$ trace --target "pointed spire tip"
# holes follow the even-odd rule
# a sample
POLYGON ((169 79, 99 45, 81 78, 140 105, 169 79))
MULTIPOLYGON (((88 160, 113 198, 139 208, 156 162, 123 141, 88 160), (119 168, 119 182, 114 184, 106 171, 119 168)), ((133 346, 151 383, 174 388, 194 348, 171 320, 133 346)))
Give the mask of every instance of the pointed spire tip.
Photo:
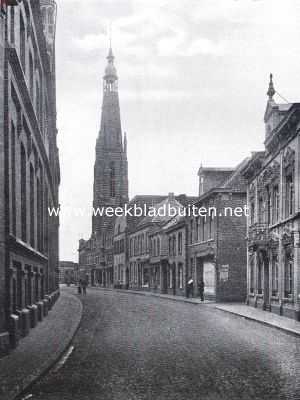
POLYGON ((273 96, 274 96, 276 92, 274 88, 273 79, 273 75, 274 74, 270 73, 270 77, 268 90, 267 94, 269 98, 270 102, 271 101, 273 100, 273 96))

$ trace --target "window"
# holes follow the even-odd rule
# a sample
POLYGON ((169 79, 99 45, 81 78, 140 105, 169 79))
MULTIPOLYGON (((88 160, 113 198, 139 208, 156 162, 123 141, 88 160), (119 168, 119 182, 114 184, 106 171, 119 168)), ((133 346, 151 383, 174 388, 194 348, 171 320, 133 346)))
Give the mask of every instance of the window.
POLYGON ((49 24, 53 24, 53 12, 51 8, 48 8, 48 22, 49 24))
POLYGON ((278 294, 278 267, 279 269, 278 262, 278 258, 277 256, 273 256, 272 261, 272 296, 277 296, 278 294))
POLYGON ((172 240, 172 253, 175 257, 176 253, 176 237, 177 236, 173 235, 172 240))
POLYGON ((37 206, 38 208, 37 213, 38 235, 38 249, 41 253, 44 249, 43 247, 44 233, 44 203, 43 194, 44 196, 43 189, 44 186, 43 181, 43 170, 41 164, 39 162, 40 178, 38 181, 37 188, 37 206))
POLYGON ((250 263, 250 293, 254 293, 255 280, 254 269, 254 262, 253 259, 250 263))
POLYGON ((12 231, 13 235, 16 235, 16 163, 15 142, 15 133, 16 135, 15 128, 13 121, 11 124, 11 179, 12 211, 12 231))
POLYGON ((286 255, 285 266, 284 281, 284 285, 285 297, 288 298, 292 297, 293 293, 293 261, 290 255, 286 255))
POLYGON ((204 241, 205 239, 205 217, 201 217, 201 241, 204 241))
POLYGON ((273 207, 272 211, 273 217, 273 221, 271 222, 276 223, 279 219, 279 189, 278 185, 275 185, 273 188, 273 207))
POLYGON ((42 16, 44 23, 48 22, 46 20, 46 8, 43 8, 42 11, 42 16))
POLYGON ((263 262, 259 261, 257 266, 258 270, 257 277, 257 282, 258 294, 262 294, 263 292, 263 288, 262 290, 263 284, 263 268, 262 263, 263 262))
POLYGON ((35 187, 34 180, 35 178, 34 173, 34 169, 31 163, 30 166, 30 243, 33 248, 35 245, 35 217, 34 219, 35 213, 35 193, 34 191, 35 187))
POLYGON ((21 11, 20 13, 20 61, 25 75, 26 71, 26 38, 25 25, 23 17, 21 11))
POLYGON ((192 219, 190 222, 190 242, 192 245, 193 241, 193 234, 194 224, 192 219))
POLYGON ((34 64, 32 54, 30 51, 29 56, 29 85, 30 95, 33 101, 34 78, 34 64))
POLYGON ((178 269, 178 276, 179 288, 182 289, 183 287, 183 268, 182 264, 179 264, 178 269))
POLYGON ((38 250, 41 250, 41 222, 40 224, 41 218, 41 184, 39 179, 37 179, 37 186, 36 184, 37 190, 37 244, 38 250))
POLYGON ((250 207, 250 225, 253 225, 255 220, 255 206, 254 201, 252 201, 250 207))
POLYGON ((41 92, 39 82, 40 81, 36 80, 35 91, 36 92, 35 97, 35 109, 37 120, 38 120, 40 124, 41 119, 41 101, 42 97, 41 96, 41 92))
POLYGON ((286 209, 286 218, 294 213, 294 191, 293 174, 290 174, 286 176, 286 197, 285 201, 286 209))
POLYGON ((173 270, 172 266, 169 266, 169 288, 172 289, 173 287, 173 270))
POLYGON ((160 254, 160 238, 157 238, 157 256, 161 255, 160 254))
POLYGON ((190 268, 189 275, 192 276, 194 271, 194 260, 192 257, 190 260, 190 268))
POLYGON ((169 255, 172 255, 172 239, 173 238, 169 237, 169 255))
POLYGON ((115 197, 116 193, 115 192, 115 167, 113 161, 110 165, 110 197, 115 197))
POLYGON ((262 197, 260 197, 258 201, 258 221, 259 223, 263 223, 264 221, 264 202, 262 197))
POLYGON ((25 150, 23 145, 21 143, 21 168, 20 172, 21 176, 20 175, 21 185, 21 237, 24 242, 26 242, 27 238, 27 195, 26 174, 26 155, 25 150))
POLYGON ((208 222, 209 226, 208 227, 208 239, 211 239, 212 237, 212 233, 213 221, 211 213, 208 217, 209 221, 208 222))
POLYGON ((266 207, 266 211, 267 213, 266 217, 266 221, 268 225, 271 224, 272 208, 272 202, 271 191, 269 187, 269 185, 266 189, 267 202, 266 207))
POLYGON ((182 232, 179 232, 178 235, 178 254, 181 255, 182 255, 182 232))
POLYGON ((17 285, 16 308, 20 310, 22 310, 23 306, 22 297, 23 292, 22 283, 23 278, 22 267, 20 263, 16 262, 15 261, 14 266, 16 269, 17 281, 17 285))
POLYGON ((195 226, 196 224, 195 231, 195 241, 198 242, 199 238, 199 218, 198 216, 195 220, 195 226))
POLYGON ((26 266, 27 274, 26 282, 27 282, 25 293, 26 299, 25 297, 25 302, 26 306, 30 305, 33 303, 32 294, 32 281, 31 272, 31 268, 30 266, 26 266))
POLYGON ((15 30, 14 32, 15 26, 15 12, 14 7, 10 7, 10 39, 12 44, 14 44, 15 40, 15 30))

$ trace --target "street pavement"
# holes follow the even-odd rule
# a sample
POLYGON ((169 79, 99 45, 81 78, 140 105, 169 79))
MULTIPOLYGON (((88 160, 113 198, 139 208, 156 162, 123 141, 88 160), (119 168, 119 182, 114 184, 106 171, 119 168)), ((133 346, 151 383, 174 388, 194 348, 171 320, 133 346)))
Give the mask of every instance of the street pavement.
MULTIPOLYGON (((23 397, 31 395, 33 400, 122 400, 185 400, 253 400, 300 399, 300 339, 275 329, 221 311, 207 305, 198 306, 147 296, 100 290, 88 290, 87 297, 82 297, 83 313, 81 325, 73 341, 74 350, 66 360, 65 364, 55 368, 33 386, 23 397)), ((75 288, 65 289, 75 293, 75 288)))

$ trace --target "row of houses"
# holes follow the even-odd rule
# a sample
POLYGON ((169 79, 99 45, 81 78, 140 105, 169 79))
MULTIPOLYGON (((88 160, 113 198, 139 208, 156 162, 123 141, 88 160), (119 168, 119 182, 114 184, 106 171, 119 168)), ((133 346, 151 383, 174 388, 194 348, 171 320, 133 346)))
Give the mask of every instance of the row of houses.
POLYGON ((81 241, 79 247, 79 269, 85 264, 84 273, 88 278, 91 285, 148 291, 187 296, 187 281, 193 280, 193 296, 199 296, 199 282, 204 281, 204 298, 220 301, 243 301, 246 296, 246 217, 244 211, 246 202, 246 183, 240 172, 246 160, 235 169, 230 170, 219 168, 199 168, 199 196, 193 197, 183 195, 175 196, 172 192, 165 196, 136 196, 128 205, 147 209, 150 215, 141 217, 123 216, 110 219, 111 227, 100 244, 96 235, 88 241, 81 241), (176 210, 175 216, 165 212, 158 215, 160 210, 176 210), (238 208, 243 211, 237 215, 233 214, 238 208), (225 209, 229 215, 223 215, 225 209), (202 211, 202 217, 196 214, 202 211))
POLYGON ((199 287, 204 284, 204 298, 219 301, 243 301, 252 306, 300 320, 300 242, 299 233, 300 187, 299 183, 300 171, 299 155, 300 151, 300 104, 294 103, 279 104, 274 101, 275 91, 271 74, 270 78, 267 105, 264 118, 265 126, 264 151, 254 152, 234 169, 199 167, 199 192, 197 198, 184 195, 175 196, 172 192, 167 196, 136 196, 128 203, 127 152, 125 169, 120 171, 120 182, 106 165, 110 166, 121 149, 104 146, 111 140, 111 135, 118 131, 118 147, 122 141, 117 85, 117 77, 113 55, 110 48, 104 79, 102 122, 96 149, 94 192, 94 205, 110 206, 114 209, 118 206, 140 206, 146 210, 174 206, 177 211, 175 215, 157 215, 106 217, 93 218, 93 225, 101 228, 93 229, 90 239, 79 241, 79 267, 92 285, 158 292, 186 296, 188 292, 188 281, 193 281, 193 296, 200 296, 199 287), (180 211, 194 208, 198 210, 198 214, 185 214, 180 211), (124 178, 127 183, 125 193, 122 184, 124 178), (123 188, 118 196, 118 187, 123 188), (200 209, 207 211, 199 215, 200 209))

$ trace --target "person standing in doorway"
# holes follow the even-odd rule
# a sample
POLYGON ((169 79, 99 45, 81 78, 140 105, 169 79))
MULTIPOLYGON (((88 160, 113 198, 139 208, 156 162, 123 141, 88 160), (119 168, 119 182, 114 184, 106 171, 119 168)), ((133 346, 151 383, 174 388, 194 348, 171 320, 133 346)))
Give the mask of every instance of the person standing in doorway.
POLYGON ((205 285, 203 280, 202 278, 198 284, 199 296, 202 302, 204 301, 204 289, 205 285))
POLYGON ((193 298, 193 290, 194 282, 192 278, 193 277, 190 277, 187 283, 187 297, 189 298, 191 295, 193 298))

